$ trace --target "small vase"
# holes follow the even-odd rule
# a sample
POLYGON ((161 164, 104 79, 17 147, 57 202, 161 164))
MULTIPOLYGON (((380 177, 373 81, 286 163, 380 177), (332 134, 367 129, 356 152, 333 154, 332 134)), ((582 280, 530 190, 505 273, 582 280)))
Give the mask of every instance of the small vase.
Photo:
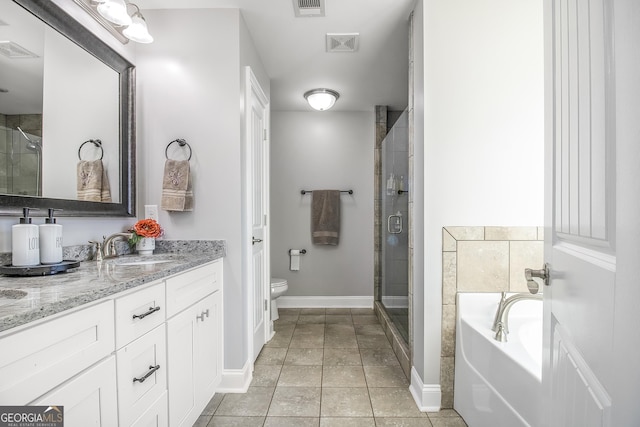
POLYGON ((150 238, 144 237, 140 238, 136 244, 136 249, 139 255, 152 255, 155 248, 155 238, 150 238))

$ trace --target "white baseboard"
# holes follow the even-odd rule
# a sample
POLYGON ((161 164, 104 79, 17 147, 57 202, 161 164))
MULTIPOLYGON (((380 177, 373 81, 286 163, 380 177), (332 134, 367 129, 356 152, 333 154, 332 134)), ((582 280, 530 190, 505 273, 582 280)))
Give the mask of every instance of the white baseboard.
POLYGON ((287 295, 279 297, 276 301, 279 308, 373 308, 373 296, 285 296, 287 295))
POLYGON ((417 405, 422 412, 438 412, 441 408, 441 389, 440 384, 424 384, 414 367, 411 368, 411 380, 410 391, 417 405))
POLYGON ((216 389, 216 393, 246 393, 252 380, 253 365, 248 359, 242 369, 223 369, 221 381, 220 385, 216 389))

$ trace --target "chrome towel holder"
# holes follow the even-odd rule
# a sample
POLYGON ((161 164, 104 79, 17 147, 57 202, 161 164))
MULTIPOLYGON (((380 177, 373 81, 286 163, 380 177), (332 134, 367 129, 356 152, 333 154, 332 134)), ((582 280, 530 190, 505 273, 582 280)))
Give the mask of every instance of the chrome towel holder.
POLYGON ((101 150, 101 155, 99 160, 102 160, 104 155, 104 151, 101 140, 99 139, 89 139, 81 144, 78 150, 78 156, 79 160, 82 160, 81 155, 81 150, 84 145, 88 143, 91 143, 101 150))
POLYGON ((168 155, 168 151, 169 147, 170 146, 174 143, 179 143, 177 144, 181 147, 185 147, 186 146, 189 150, 189 155, 187 159, 189 162, 192 156, 192 150, 191 146, 187 143, 185 139, 180 138, 176 138, 178 139, 173 140, 166 146, 165 151, 165 155, 166 159, 169 159, 168 155))

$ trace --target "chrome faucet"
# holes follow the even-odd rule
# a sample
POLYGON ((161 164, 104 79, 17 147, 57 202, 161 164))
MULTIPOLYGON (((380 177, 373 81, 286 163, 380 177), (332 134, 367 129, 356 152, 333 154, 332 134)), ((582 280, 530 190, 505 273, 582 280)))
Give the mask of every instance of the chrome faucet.
POLYGON ((115 241, 120 240, 126 240, 124 241, 131 239, 132 233, 121 232, 119 233, 115 233, 109 236, 104 238, 103 242, 102 247, 103 258, 107 258, 116 257, 117 253, 115 245, 115 241))
POLYGON ((537 300, 542 301, 543 297, 542 294, 536 294, 518 293, 506 298, 506 292, 502 292, 501 298, 497 309, 492 328, 492 331, 496 332, 495 337, 496 340, 502 342, 507 342, 508 328, 508 318, 511 307, 516 303, 523 300, 537 300))

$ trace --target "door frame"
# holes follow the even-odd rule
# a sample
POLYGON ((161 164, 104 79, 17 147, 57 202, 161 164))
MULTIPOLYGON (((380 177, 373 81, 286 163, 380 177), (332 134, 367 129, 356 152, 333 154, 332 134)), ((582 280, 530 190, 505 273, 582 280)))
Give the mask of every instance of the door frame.
MULTIPOLYGON (((263 192, 265 199, 265 212, 269 212, 270 201, 269 186, 269 168, 270 162, 268 144, 270 137, 270 114, 269 101, 253 71, 250 66, 246 66, 244 74, 244 104, 242 110, 244 118, 243 135, 243 157, 242 164, 243 170, 242 175, 244 183, 243 188, 243 240, 242 247, 244 262, 244 278, 247 306, 247 323, 246 327, 247 341, 247 353, 251 366, 249 370, 253 371, 254 337, 253 329, 255 304, 264 304, 254 301, 253 295, 252 246, 251 242, 252 236, 252 196, 253 192, 251 176, 251 157, 252 134, 253 129, 249 113, 251 107, 252 94, 255 94, 265 110, 264 122, 265 140, 267 144, 264 151, 263 186, 263 192)), ((266 277, 264 285, 264 295, 270 298, 270 232, 269 219, 267 215, 263 240, 266 277)), ((265 329, 265 343, 273 336, 273 325, 270 319, 271 315, 270 305, 268 302, 265 314, 266 320, 265 329)))

